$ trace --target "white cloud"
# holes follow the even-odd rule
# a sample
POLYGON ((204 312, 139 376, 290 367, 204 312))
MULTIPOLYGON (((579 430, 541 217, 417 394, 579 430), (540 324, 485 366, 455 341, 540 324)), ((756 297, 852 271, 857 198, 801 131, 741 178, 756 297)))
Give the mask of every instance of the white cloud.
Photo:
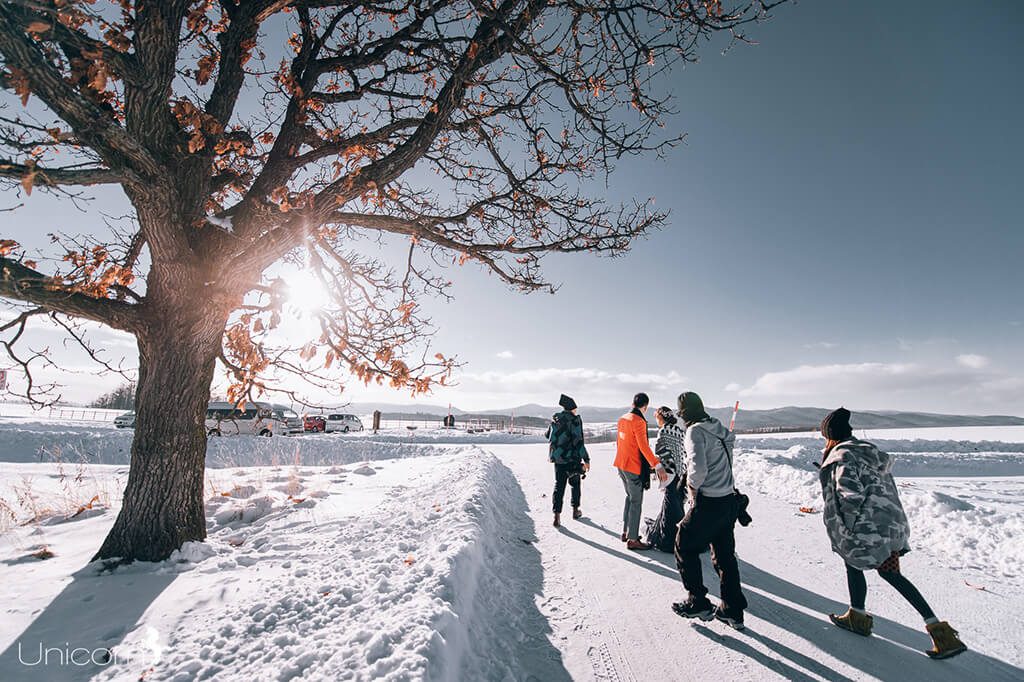
POLYGON ((516 357, 512 351, 508 350, 503 351, 499 352, 494 356, 500 359, 512 359, 516 357))
POLYGON ((962 354, 957 356, 956 361, 962 366, 973 369, 982 369, 986 367, 990 364, 989 358, 985 356, 976 354, 962 354))
POLYGON ((856 388, 879 388, 885 386, 897 388, 908 380, 916 378, 920 371, 918 365, 898 363, 862 363, 856 364, 804 365, 789 370, 765 373, 751 386, 740 390, 740 395, 746 397, 799 397, 811 394, 819 394, 831 387, 849 390, 856 388))
POLYGON ((803 365, 791 369, 765 373, 751 385, 739 391, 739 395, 766 406, 777 406, 781 404, 824 405, 848 403, 876 409, 915 409, 953 413, 1001 412, 1012 413, 1021 409, 1020 393, 1024 377, 990 370, 988 359, 981 356, 959 356, 956 362, 938 366, 919 363, 892 363, 870 362, 849 364, 803 365))
POLYGON ((739 383, 731 382, 724 387, 725 392, 736 392, 741 391, 742 387, 739 383))
POLYGON ((837 348, 840 344, 835 342, 823 341, 819 341, 812 343, 804 344, 804 349, 823 349, 825 350, 837 348))
POLYGON ((667 388, 677 386, 686 381, 685 377, 674 371, 665 374, 649 373, 615 373, 589 368, 538 368, 515 371, 510 373, 494 371, 478 373, 467 372, 461 379, 462 383, 489 387, 504 392, 513 392, 543 387, 556 387, 563 384, 569 384, 580 387, 589 386, 612 389, 625 386, 632 387, 667 388))
POLYGON ((687 378, 674 371, 663 373, 619 373, 585 367, 569 368, 548 367, 506 372, 502 371, 468 372, 457 376, 459 401, 467 404, 496 405, 508 402, 530 402, 549 403, 561 393, 572 395, 580 404, 597 405, 609 405, 626 404, 635 392, 644 391, 652 395, 661 394, 664 400, 673 397, 686 386, 687 378))

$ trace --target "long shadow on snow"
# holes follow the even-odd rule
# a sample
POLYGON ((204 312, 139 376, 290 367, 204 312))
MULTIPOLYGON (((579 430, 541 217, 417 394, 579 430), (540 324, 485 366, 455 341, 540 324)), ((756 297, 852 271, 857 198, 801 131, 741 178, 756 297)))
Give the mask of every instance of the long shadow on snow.
MULTIPOLYGON (((823 650, 853 666, 882 678, 921 679, 959 681, 965 679, 1004 680, 1024 680, 1024 670, 1006 662, 970 649, 955 658, 942 661, 933 661, 920 652, 930 647, 931 641, 922 625, 917 629, 874 615, 875 636, 865 638, 838 629, 825 619, 816 617, 778 602, 755 594, 750 600, 752 612, 771 620, 776 613, 781 621, 777 624, 812 641, 823 650)), ((740 571, 745 584, 822 614, 845 612, 847 605, 833 600, 767 572, 741 560, 740 571)), ((902 600, 894 591, 883 587, 875 592, 876 598, 902 600)), ((908 608, 913 623, 920 618, 908 608)), ((843 581, 844 577, 837 569, 835 579, 843 581)), ((957 614, 948 614, 955 627, 957 614)))
MULTIPOLYGON (((740 559, 740 570, 744 586, 772 594, 822 615, 812 615, 748 589, 749 612, 808 641, 813 646, 854 667, 882 679, 925 679, 936 681, 960 682, 964 679, 1015 680, 1024 679, 1024 670, 993 657, 970 650, 953 659, 933 662, 921 653, 931 643, 923 627, 917 630, 888 619, 875 616, 876 637, 865 638, 840 630, 826 620, 825 613, 845 611, 846 606, 759 569, 740 559)), ((587 539, 563 527, 559 531, 566 536, 665 577, 679 580, 673 556, 652 550, 636 556, 587 539)), ((742 635, 760 642, 767 648, 790 660, 794 664, 821 676, 843 682, 849 680, 809 657, 748 628, 742 635)), ((789 666, 780 662, 766 663, 770 658, 730 637, 721 643, 793 679, 793 670, 778 670, 778 665, 789 666)), ((716 593, 717 578, 706 553, 703 559, 705 583, 716 593)), ((611 533, 601 525, 587 524, 611 533)), ((671 600, 666 598, 666 609, 671 600)))
MULTIPOLYGON (((788 653, 782 654, 796 662, 794 655, 804 661, 803 670, 792 666, 778 659, 770 657, 737 637, 724 633, 695 622, 693 626, 694 631, 715 643, 731 649, 747 657, 788 680, 796 682, 814 682, 818 679, 807 674, 804 670, 808 670, 833 682, 854 682, 849 678, 841 675, 797 652, 784 648, 788 653)), ((746 630, 743 636, 756 639, 771 650, 781 653, 778 643, 746 630)))
POLYGON ((75 573, 72 580, 62 591, 32 622, 28 627, 0 656, 0 680, 24 680, 69 681, 86 680, 107 667, 130 664, 130 668, 141 672, 149 667, 154 653, 145 649, 122 651, 117 646, 133 628, 143 613, 177 576, 145 571, 134 572, 131 566, 123 573, 97 575, 92 564, 75 573), (77 648, 83 648, 69 661, 66 652, 77 648), (45 654, 49 648, 58 650, 45 654))
MULTIPOLYGON (((543 592, 544 575, 541 554, 534 544, 537 536, 526 498, 516 478, 502 461, 496 465, 505 469, 508 489, 493 491, 501 503, 495 525, 503 535, 477 544, 476 549, 484 553, 475 559, 483 563, 470 604, 460 603, 460 618, 466 619, 464 630, 472 640, 466 644, 472 651, 472 655, 459 657, 457 670, 438 668, 428 671, 428 680, 520 680, 530 682, 571 682, 571 677, 564 665, 561 653, 551 642, 552 627, 537 605, 537 599, 543 592)), ((504 486, 505 482, 495 479, 493 486, 504 486)))
POLYGON ((621 541, 620 535, 600 524, 598 524, 585 516, 575 521, 579 523, 601 531, 616 539, 621 541))

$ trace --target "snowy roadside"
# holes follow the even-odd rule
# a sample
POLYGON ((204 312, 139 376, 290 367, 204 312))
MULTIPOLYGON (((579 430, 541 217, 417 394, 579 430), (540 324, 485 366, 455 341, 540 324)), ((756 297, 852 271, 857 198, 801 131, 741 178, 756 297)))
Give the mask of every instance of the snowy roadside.
MULTIPOLYGON (((557 665, 558 653, 547 640, 547 624, 534 605, 534 592, 539 589, 541 565, 523 495, 510 471, 491 455, 473 446, 438 454, 427 447, 424 457, 374 462, 372 466, 251 468, 208 472, 208 541, 188 544, 169 560, 159 564, 136 564, 102 576, 87 561, 116 515, 116 507, 60 523, 18 527, 7 533, 0 554, 0 596, 6 611, 0 631, 0 679, 104 679, 191 680, 224 676, 256 680, 311 679, 500 679, 520 676, 510 667, 529 657, 541 671, 557 665), (27 665, 40 657, 40 648, 81 649, 76 660, 94 659, 78 666, 51 652, 48 665, 27 665), (42 543, 56 555, 45 562, 31 556, 42 543)), ((116 476, 124 469, 110 466, 93 477, 116 476)))

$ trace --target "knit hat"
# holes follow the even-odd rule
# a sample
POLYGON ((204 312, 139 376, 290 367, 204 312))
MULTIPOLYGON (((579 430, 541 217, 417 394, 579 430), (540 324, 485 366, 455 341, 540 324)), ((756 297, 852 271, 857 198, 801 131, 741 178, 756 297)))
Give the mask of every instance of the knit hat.
POLYGON ((679 395, 678 400, 679 415, 687 425, 709 419, 709 415, 707 414, 702 400, 698 394, 688 391, 679 395))
POLYGON ((677 418, 672 409, 666 406, 662 406, 657 409, 656 414, 658 416, 667 424, 677 424, 677 418))
POLYGON ((843 407, 840 407, 826 415, 821 424, 821 433, 827 440, 842 441, 849 440, 852 436, 852 429, 850 425, 851 412, 843 407))
POLYGON ((558 404, 567 411, 570 411, 577 408, 576 402, 570 397, 564 394, 561 394, 558 404))

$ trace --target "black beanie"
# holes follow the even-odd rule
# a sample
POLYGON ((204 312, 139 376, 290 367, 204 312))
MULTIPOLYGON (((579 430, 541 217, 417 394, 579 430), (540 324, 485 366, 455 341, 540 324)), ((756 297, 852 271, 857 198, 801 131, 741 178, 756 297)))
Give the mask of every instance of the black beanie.
POLYGON ((852 429, 850 425, 851 412, 843 407, 841 407, 827 414, 821 423, 821 433, 827 440, 842 441, 849 440, 852 436, 852 429))
POLYGON ((562 407, 567 411, 570 411, 577 408, 576 402, 570 397, 564 394, 561 394, 558 404, 562 407))
POLYGON ((709 415, 707 414, 702 400, 698 394, 688 391, 679 395, 678 400, 679 415, 687 425, 709 419, 709 415))

